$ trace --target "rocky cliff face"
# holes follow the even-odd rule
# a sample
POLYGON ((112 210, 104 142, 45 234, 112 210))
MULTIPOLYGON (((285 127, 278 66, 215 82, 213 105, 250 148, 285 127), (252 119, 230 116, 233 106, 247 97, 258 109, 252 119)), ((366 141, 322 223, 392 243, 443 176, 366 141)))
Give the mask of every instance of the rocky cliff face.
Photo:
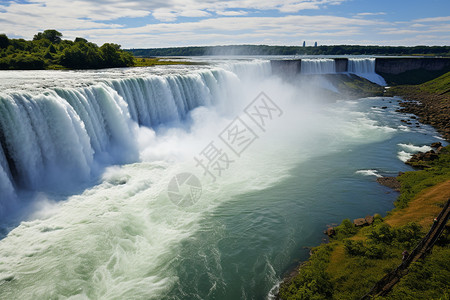
POLYGON ((297 59, 299 60, 272 60, 270 61, 272 69, 273 74, 279 75, 285 77, 292 77, 300 73, 301 71, 301 60, 297 59))
POLYGON ((348 59, 344 58, 336 58, 335 60, 336 72, 347 72, 348 68, 348 59))
POLYGON ((429 71, 438 71, 450 68, 450 58, 376 58, 376 65, 375 69, 376 73, 381 73, 392 74, 397 75, 408 71, 421 69, 429 71))

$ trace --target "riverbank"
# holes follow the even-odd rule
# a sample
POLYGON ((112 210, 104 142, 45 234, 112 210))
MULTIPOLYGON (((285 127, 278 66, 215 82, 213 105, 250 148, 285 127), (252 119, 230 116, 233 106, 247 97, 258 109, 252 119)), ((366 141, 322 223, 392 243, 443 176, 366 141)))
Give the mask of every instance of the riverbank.
POLYGON ((187 61, 182 59, 172 58, 169 59, 160 57, 156 58, 135 57, 134 60, 134 67, 149 67, 161 65, 208 65, 208 63, 202 62, 187 61))
MULTIPOLYGON (((401 184, 401 196, 396 202, 396 208, 384 218, 376 214, 372 224, 358 227, 349 219, 344 220, 341 225, 334 228, 329 243, 313 248, 311 258, 297 270, 297 274, 281 284, 280 288, 279 299, 359 299, 369 291, 375 283, 401 263, 403 250, 411 251, 428 230, 445 203, 450 197, 450 147, 446 147, 437 160, 433 161, 430 168, 420 171, 407 172, 398 177, 401 184)), ((448 261, 450 256, 449 235, 447 230, 427 258, 412 265, 408 273, 386 298, 391 299, 439 299, 441 295, 449 294, 450 265, 448 261)))
POLYGON ((386 94, 388 96, 401 96, 404 100, 400 102, 401 112, 411 113, 419 117, 419 121, 422 123, 431 125, 448 141, 450 141, 450 72, 449 72, 435 79, 419 85, 409 85, 395 86, 387 89, 386 94))
MULTIPOLYGON (((425 162, 428 167, 423 170, 407 172, 397 177, 401 193, 395 204, 396 208, 384 218, 376 214, 371 225, 357 226, 348 219, 343 221, 341 225, 327 231, 331 235, 329 243, 313 248, 311 258, 296 269, 296 275, 287 277, 280 287, 278 299, 358 299, 365 295, 382 277, 397 267, 402 261, 402 254, 405 250, 411 251, 429 229, 445 203, 450 197, 450 146, 440 149, 440 153, 433 160, 425 162)), ((397 284, 386 298, 391 299, 439 299, 450 295, 449 233, 447 229, 426 259, 412 264, 407 275, 397 284)), ((449 86, 448 81, 450 77, 448 73, 439 78, 418 86, 401 86, 388 89, 387 96, 402 95, 406 100, 402 102, 402 112, 417 114, 422 122, 433 125, 449 141, 448 120, 450 115, 449 86), (423 104, 417 103, 418 99, 423 104)))

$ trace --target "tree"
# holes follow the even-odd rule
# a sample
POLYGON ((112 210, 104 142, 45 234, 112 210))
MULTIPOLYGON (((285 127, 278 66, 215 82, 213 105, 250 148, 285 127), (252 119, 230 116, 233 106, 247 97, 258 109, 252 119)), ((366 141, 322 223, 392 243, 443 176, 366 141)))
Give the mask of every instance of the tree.
POLYGON ((48 52, 53 53, 57 53, 57 52, 54 46, 52 45, 54 44, 50 44, 48 48, 48 52))
POLYGON ((46 30, 42 33, 39 33, 34 36, 33 40, 37 40, 46 39, 50 41, 52 43, 56 43, 56 44, 61 42, 61 39, 63 35, 59 32, 53 29, 48 29, 50 30, 46 30))
POLYGON ((89 42, 85 39, 80 37, 76 37, 74 41, 76 43, 87 43, 89 42))
POLYGON ((44 33, 40 32, 36 34, 35 34, 33 38, 33 41, 35 41, 43 39, 43 34, 44 33))
POLYGON ((50 29, 52 30, 45 30, 43 34, 44 38, 46 38, 51 41, 49 42, 56 43, 60 43, 61 41, 62 35, 63 37, 62 33, 59 32, 55 30, 50 29))
POLYGON ((120 52, 119 54, 118 49, 120 49, 120 45, 110 43, 106 43, 100 47, 100 51, 103 58, 103 61, 105 66, 116 67, 122 66, 121 61, 120 52))
POLYGON ((78 68, 82 69, 87 68, 96 68, 100 66, 102 60, 99 54, 97 49, 90 45, 85 43, 77 43, 64 50, 60 60, 60 63, 64 66, 71 68, 78 68))
POLYGON ((5 34, 0 34, 0 48, 3 49, 7 48, 9 45, 10 44, 9 39, 5 34))

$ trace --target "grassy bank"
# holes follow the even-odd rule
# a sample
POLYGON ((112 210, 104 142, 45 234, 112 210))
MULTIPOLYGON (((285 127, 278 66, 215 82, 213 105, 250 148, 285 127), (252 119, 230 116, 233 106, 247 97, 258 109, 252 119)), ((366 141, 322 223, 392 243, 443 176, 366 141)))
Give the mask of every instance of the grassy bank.
MULTIPOLYGON (((335 228, 335 234, 328 243, 313 249, 313 254, 309 260, 290 281, 282 284, 279 295, 280 299, 358 299, 367 293, 375 283, 401 263, 403 250, 411 251, 428 230, 444 204, 450 197, 450 146, 444 149, 437 160, 431 162, 431 167, 421 171, 406 172, 399 177, 401 184, 401 197, 397 200, 395 209, 384 218, 376 214, 373 224, 365 227, 356 227, 348 218, 335 228)), ((433 251, 425 260, 413 264, 409 272, 394 288, 386 299, 448 299, 450 292, 450 258, 449 234, 448 229, 440 239, 433 251)))
POLYGON ((134 66, 137 67, 148 67, 162 65, 205 65, 208 63, 198 62, 187 61, 183 60, 174 58, 169 59, 161 58, 139 58, 135 57, 134 60, 134 66))
MULTIPOLYGON (((424 163, 430 167, 423 170, 407 172, 398 177, 401 184, 400 195, 395 203, 396 208, 384 218, 376 214, 372 225, 357 228, 350 220, 344 220, 335 230, 335 235, 330 238, 330 242, 314 248, 311 258, 299 268, 297 274, 284 282, 280 287, 279 299, 360 299, 385 275, 397 267, 402 261, 403 250, 411 251, 419 240, 426 234, 444 204, 450 197, 450 145, 441 151, 438 159, 424 163)), ((448 226, 431 253, 423 260, 413 263, 408 272, 385 298, 390 299, 450 299, 450 236, 448 226)), ((396 86, 388 89, 385 95, 390 96, 400 95, 403 99, 401 111, 417 115, 422 123, 431 124, 450 141, 450 73, 446 73, 438 78, 419 85, 396 86)))

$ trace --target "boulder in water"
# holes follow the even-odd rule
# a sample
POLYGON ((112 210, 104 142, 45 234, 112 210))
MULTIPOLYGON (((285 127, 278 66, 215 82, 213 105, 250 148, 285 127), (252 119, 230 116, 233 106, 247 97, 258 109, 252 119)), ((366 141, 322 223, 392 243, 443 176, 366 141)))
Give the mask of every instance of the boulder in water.
POLYGON ((397 179, 396 177, 381 177, 376 180, 379 184, 380 184, 388 187, 396 191, 400 191, 400 187, 401 187, 400 183, 397 179))
POLYGON ((442 143, 440 142, 435 142, 431 144, 432 149, 433 148, 437 148, 442 147, 442 143))
POLYGON ((363 226, 368 225, 368 224, 365 218, 357 218, 359 219, 354 219, 354 221, 353 222, 356 227, 359 227, 363 226))
POLYGON ((329 227, 328 229, 327 227, 326 233, 328 237, 331 237, 335 235, 335 231, 333 227, 329 227))
POLYGON ((366 221, 368 225, 369 225, 373 224, 374 220, 374 216, 369 215, 368 214, 365 218, 366 221))

